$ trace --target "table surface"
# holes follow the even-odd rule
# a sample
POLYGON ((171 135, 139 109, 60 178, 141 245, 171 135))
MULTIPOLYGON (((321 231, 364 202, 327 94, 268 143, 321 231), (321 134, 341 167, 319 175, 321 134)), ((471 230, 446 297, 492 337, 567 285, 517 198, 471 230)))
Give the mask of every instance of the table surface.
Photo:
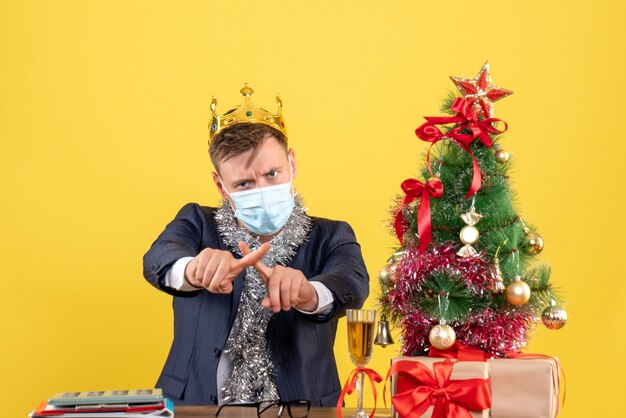
MULTIPOLYGON (((175 418, 214 418, 218 407, 216 406, 177 406, 174 411, 175 413, 175 418)), ((256 410, 253 408, 225 408, 220 414, 220 418, 256 418, 256 410)), ((309 418, 336 418, 336 408, 311 408, 309 418)), ((377 408, 374 418, 391 418, 391 413, 390 409, 381 408, 377 408)), ((342 414, 344 418, 350 418, 355 409, 351 408, 344 408, 342 414)), ((282 418, 289 418, 289 415, 285 412, 282 418)), ((365 409, 366 413, 370 413, 371 409, 365 409)))

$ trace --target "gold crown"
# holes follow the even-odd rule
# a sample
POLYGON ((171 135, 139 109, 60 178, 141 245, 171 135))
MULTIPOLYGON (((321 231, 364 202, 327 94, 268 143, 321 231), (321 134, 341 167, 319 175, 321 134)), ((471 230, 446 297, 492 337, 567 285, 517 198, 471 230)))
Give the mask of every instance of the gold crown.
POLYGON ((285 123, 282 114, 282 102, 277 94, 276 99, 278 107, 277 113, 273 114, 262 108, 256 106, 251 102, 251 97, 255 91, 245 83, 244 87, 239 91, 244 98, 244 103, 237 108, 230 110, 221 116, 216 113, 217 101, 213 96, 211 103, 212 116, 209 125, 209 142, 218 134, 225 129, 234 125, 244 123, 254 123, 263 124, 274 128, 281 132, 287 139, 287 133, 285 123))

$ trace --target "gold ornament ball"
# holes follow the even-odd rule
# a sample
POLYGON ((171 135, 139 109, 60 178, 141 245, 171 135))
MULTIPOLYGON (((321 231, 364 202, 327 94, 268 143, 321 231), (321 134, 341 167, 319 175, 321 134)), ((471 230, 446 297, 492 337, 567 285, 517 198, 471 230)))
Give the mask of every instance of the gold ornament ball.
POLYGON ((471 225, 467 225, 461 229, 460 234, 460 239, 463 244, 467 245, 471 245, 475 243, 478 239, 480 234, 477 228, 471 225))
POLYGON ((542 251, 544 246, 544 242, 542 238, 538 233, 534 232, 528 232, 525 237, 524 247, 527 252, 531 254, 536 255, 542 251))
POLYGON ((439 324, 432 328, 429 334, 429 340, 432 346, 438 349, 443 350, 447 349, 453 346, 456 340, 456 335, 454 329, 450 326, 446 324, 439 324))
POLYGON ((387 263, 380 271, 379 276, 380 278, 385 284, 394 283, 396 282, 396 265, 392 263, 387 263))
POLYGON ((548 307, 543 311, 541 316, 542 322, 546 328, 553 330, 557 330, 561 328, 566 324, 567 320, 567 313, 561 306, 553 305, 548 307))
POLYGON ((509 160, 510 156, 508 152, 502 149, 500 149, 495 152, 495 158, 497 162, 501 163, 505 163, 509 160))
POLYGON ((530 298, 531 291, 530 288, 524 281, 516 279, 508 285, 505 291, 505 296, 507 301, 511 304, 517 307, 520 307, 526 303, 527 303, 530 298))

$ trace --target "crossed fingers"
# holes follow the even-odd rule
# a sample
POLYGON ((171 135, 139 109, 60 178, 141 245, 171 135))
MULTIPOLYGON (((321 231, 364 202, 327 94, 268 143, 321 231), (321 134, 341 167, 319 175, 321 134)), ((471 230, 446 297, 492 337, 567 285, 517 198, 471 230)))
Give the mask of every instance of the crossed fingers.
MULTIPOLYGON (((253 264, 267 288, 268 294, 262 301, 262 305, 267 308, 271 308, 274 312, 278 312, 282 309, 287 311, 294 307, 298 307, 305 302, 309 302, 313 296, 317 296, 316 292, 305 277, 301 271, 294 269, 278 265, 272 268, 266 266, 260 258, 253 264)), ((243 254, 247 256, 252 253, 246 244, 242 242, 239 246, 243 254)), ((317 305, 316 299, 313 304, 317 305)))
POLYGON ((185 270, 185 276, 191 285, 200 288, 204 288, 213 293, 231 293, 233 289, 232 281, 247 267, 256 263, 266 254, 270 247, 269 244, 264 244, 255 251, 248 251, 243 258, 239 259, 234 258, 230 252, 226 251, 207 248, 203 250, 192 260, 188 264, 185 270))

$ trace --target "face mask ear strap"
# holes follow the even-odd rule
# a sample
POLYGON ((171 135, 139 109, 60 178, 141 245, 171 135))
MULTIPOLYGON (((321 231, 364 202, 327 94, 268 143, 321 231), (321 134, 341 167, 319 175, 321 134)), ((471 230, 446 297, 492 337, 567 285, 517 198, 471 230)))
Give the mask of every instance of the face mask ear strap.
POLYGON ((288 156, 288 160, 290 172, 290 181, 288 182, 292 183, 293 179, 293 168, 291 163, 291 159, 289 155, 288 156))
POLYGON ((227 195, 232 198, 232 197, 231 193, 229 193, 222 178, 221 179, 221 175, 218 174, 218 178, 222 186, 222 188, 227 195))
POLYGON ((232 196, 228 191, 225 186, 224 182, 219 174, 218 173, 218 178, 221 184, 222 184, 222 188, 225 192, 231 199, 232 200, 228 201, 229 205, 230 205, 232 210, 234 211, 236 210, 232 196), (233 201, 232 203, 230 202, 233 201))

